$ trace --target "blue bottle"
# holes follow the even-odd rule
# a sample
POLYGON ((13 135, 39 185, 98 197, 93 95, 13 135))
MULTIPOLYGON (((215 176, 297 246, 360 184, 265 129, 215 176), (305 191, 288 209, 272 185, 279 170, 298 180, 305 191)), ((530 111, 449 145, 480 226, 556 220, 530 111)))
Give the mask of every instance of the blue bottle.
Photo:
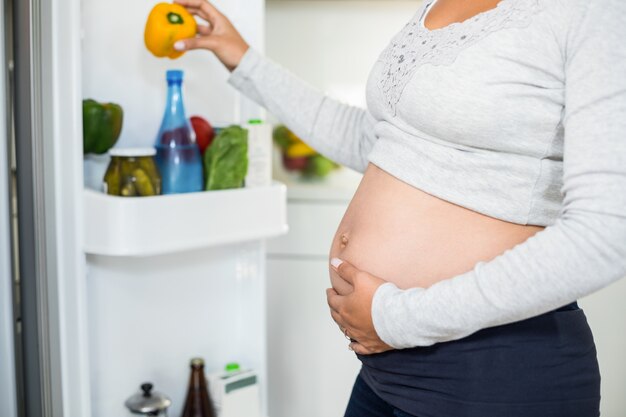
POLYGON ((162 178, 162 194, 169 194, 193 192, 201 191, 203 187, 203 170, 200 152, 195 140, 195 136, 186 117, 183 103, 182 92, 183 70, 169 70, 166 74, 168 89, 167 103, 161 126, 155 143, 156 153, 156 162, 162 178))

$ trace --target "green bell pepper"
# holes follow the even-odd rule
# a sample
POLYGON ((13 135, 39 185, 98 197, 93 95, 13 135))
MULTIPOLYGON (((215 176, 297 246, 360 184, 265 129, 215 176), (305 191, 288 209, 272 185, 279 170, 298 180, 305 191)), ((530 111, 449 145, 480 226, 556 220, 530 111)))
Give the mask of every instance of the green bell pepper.
POLYGON ((83 136, 84 154, 92 153, 101 154, 105 153, 114 146, 118 139, 122 129, 123 119, 123 111, 120 105, 113 103, 100 103, 91 99, 87 99, 83 101, 83 136))

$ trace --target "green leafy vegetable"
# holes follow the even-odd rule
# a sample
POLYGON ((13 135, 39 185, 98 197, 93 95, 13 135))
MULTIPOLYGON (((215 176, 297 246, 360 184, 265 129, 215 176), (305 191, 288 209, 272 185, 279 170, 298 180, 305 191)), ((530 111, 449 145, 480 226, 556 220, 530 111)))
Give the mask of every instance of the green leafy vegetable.
POLYGON ((246 129, 233 125, 221 130, 212 143, 207 149, 204 155, 204 162, 206 179, 205 184, 205 190, 217 190, 241 187, 247 173, 248 165, 248 133, 246 129))

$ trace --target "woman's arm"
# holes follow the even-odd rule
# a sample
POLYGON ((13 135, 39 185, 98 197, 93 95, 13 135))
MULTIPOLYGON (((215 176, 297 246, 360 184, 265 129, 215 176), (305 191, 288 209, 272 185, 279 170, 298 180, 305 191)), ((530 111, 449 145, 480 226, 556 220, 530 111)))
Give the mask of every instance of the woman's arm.
POLYGON ((376 140, 374 129, 375 120, 368 112, 362 109, 344 104, 329 98, 285 69, 250 48, 231 75, 229 82, 254 101, 266 108, 300 137, 321 153, 333 160, 363 173, 367 165, 367 157, 376 140))
MULTIPOLYGON (((504 324, 528 318, 562 306, 604 287, 626 275, 626 43, 626 4, 621 0, 586 2, 588 9, 579 13, 580 18, 571 28, 566 47, 566 99, 564 119, 564 199, 561 217, 552 225, 491 261, 478 263, 473 270, 449 280, 440 282, 427 289, 400 290, 389 282, 377 288, 372 303, 372 316, 375 329, 382 340, 395 348, 422 346, 461 338, 483 328, 504 324)), ((570 7, 582 7, 575 2, 570 7)))
POLYGON ((299 136, 318 151, 333 160, 361 172, 365 170, 367 163, 367 157, 376 140, 374 130, 375 120, 367 111, 332 100, 282 67, 262 56, 247 44, 229 20, 205 0, 174 0, 184 6, 193 14, 207 21, 208 25, 198 25, 198 37, 177 42, 174 47, 179 50, 206 49, 212 51, 232 73, 229 82, 257 103, 265 107, 299 136))

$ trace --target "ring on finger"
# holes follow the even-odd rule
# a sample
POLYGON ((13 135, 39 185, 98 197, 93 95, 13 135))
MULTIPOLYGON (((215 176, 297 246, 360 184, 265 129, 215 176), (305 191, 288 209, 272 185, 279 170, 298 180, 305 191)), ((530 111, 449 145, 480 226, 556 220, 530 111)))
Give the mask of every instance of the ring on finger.
POLYGON ((346 329, 345 327, 343 332, 346 339, 351 340, 352 340, 348 334, 348 332, 347 327, 346 329))

